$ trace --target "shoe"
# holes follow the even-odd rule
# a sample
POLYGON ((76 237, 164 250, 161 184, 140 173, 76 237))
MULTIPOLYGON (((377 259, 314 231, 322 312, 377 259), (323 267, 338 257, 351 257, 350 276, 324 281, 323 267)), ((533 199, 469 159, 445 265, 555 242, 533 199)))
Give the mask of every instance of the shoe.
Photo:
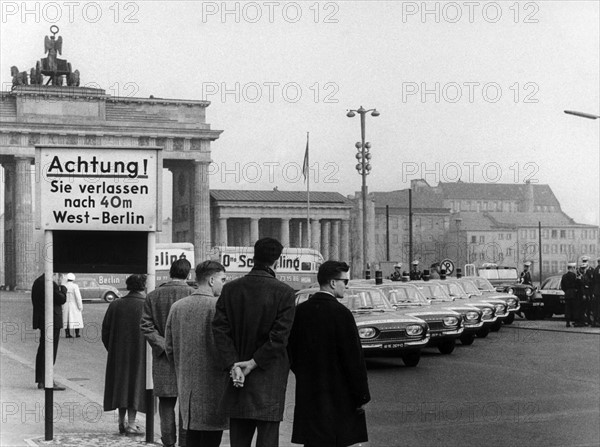
POLYGON ((124 423, 119 423, 119 434, 126 434, 126 427, 124 423))
POLYGON ((79 338, 80 338, 80 335, 78 334, 74 337, 79 338))
POLYGON ((145 433, 140 427, 136 425, 137 426, 126 426, 125 429, 125 434, 128 436, 137 436, 144 435, 145 433))
MULTIPOLYGON (((55 383, 54 383, 53 390, 56 391, 63 391, 67 389, 55 383)), ((37 386, 38 388, 39 389, 45 389, 45 385, 43 382, 39 382, 37 386)))
POLYGON ((44 384, 43 382, 39 382, 37 385, 37 388, 40 389, 44 389, 44 384))
POLYGON ((571 325, 568 321, 566 324, 566 327, 571 327, 571 325))
POLYGON ((65 338, 73 338, 73 336, 71 335, 66 335, 65 338))

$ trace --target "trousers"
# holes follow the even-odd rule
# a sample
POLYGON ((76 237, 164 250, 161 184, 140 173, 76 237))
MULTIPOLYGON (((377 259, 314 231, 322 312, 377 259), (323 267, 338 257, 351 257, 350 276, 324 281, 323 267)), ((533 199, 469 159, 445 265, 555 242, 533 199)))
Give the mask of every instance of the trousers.
POLYGON ((256 447, 279 447, 279 421, 264 421, 252 419, 244 419, 230 418, 230 439, 231 447, 250 447, 255 431, 257 431, 257 438, 256 447))

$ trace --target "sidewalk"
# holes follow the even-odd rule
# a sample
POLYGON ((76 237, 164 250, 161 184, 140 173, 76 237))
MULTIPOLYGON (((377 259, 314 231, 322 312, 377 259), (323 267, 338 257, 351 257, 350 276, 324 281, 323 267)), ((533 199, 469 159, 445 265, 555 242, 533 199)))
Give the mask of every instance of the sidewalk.
MULTIPOLYGON (((0 351, 0 394, 2 409, 2 419, 0 433, 0 445, 14 447, 34 446, 99 447, 141 446, 148 445, 145 441, 145 436, 133 437, 122 436, 118 432, 117 411, 106 412, 102 411, 102 396, 98 396, 76 383, 61 376, 55 376, 55 381, 66 387, 65 391, 54 392, 54 408, 53 441, 45 441, 44 390, 38 390, 33 382, 33 364, 2 347, 0 351)), ((290 421, 282 421, 280 433, 280 446, 290 446, 291 426, 290 421)), ((155 413, 155 444, 161 446, 158 413, 155 413)), ((229 446, 229 434, 227 430, 223 436, 222 447, 229 446)), ((138 414, 138 424, 145 428, 145 418, 143 414, 138 414)))

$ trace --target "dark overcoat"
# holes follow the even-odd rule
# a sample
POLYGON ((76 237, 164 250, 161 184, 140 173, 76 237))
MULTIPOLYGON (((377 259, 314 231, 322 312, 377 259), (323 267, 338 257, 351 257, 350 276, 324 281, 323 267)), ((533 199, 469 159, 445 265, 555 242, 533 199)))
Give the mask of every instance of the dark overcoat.
POLYGON ((296 377, 296 394, 292 438, 292 443, 334 446, 346 446, 368 441, 365 413, 359 407, 370 401, 366 367, 355 321, 351 312, 332 295, 319 292, 297 307, 288 347, 290 355, 291 368, 296 377))
POLYGON ((152 349, 152 374, 154 385, 154 395, 160 397, 176 397, 178 393, 175 371, 172 363, 168 361, 165 351, 165 327, 171 306, 180 299, 194 293, 195 289, 187 284, 185 280, 172 280, 163 284, 148 294, 145 301, 140 326, 141 330, 152 349))
POLYGON ((145 297, 141 292, 132 292, 120 299, 113 301, 107 309, 102 325, 102 341, 108 352, 105 380, 104 399, 104 410, 109 411, 118 408, 132 408, 145 413, 146 365, 146 351, 145 340, 140 328, 140 323, 145 297))
MULTIPOLYGON (((45 274, 41 274, 34 282, 32 287, 31 296, 33 308, 33 329, 44 329, 45 325, 45 274)), ((62 329, 63 325, 63 319, 62 306, 66 301, 66 288, 53 281, 53 327, 57 329, 62 329)))
POLYGON ((223 370, 212 332, 212 325, 217 297, 198 291, 192 295, 176 302, 171 308, 166 325, 165 333, 167 357, 173 362, 176 371, 179 406, 184 428, 188 430, 225 430, 229 428, 228 419, 220 407, 220 402, 229 379, 228 373, 223 370))
POLYGON ((244 388, 234 388, 230 381, 225 391, 223 405, 231 418, 252 419, 267 421, 282 421, 285 404, 285 394, 289 371, 289 361, 287 351, 287 342, 293 321, 295 308, 295 295, 293 289, 273 276, 268 272, 254 267, 249 274, 225 284, 216 305, 216 311, 213 323, 213 331, 217 348, 221 355, 222 367, 228 371, 235 362, 254 359, 258 366, 246 377, 244 388))
POLYGON ((580 306, 580 299, 581 281, 574 272, 570 271, 562 275, 560 287, 565 292, 565 318, 567 321, 572 320, 577 320, 580 306))

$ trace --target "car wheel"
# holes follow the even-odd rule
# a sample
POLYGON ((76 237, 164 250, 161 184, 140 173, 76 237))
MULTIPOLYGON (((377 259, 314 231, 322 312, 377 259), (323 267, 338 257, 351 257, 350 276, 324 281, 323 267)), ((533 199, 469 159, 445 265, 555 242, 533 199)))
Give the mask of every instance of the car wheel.
POLYGON ((526 320, 537 320, 539 317, 539 313, 536 311, 538 310, 528 310, 524 312, 526 320))
POLYGON ((401 357, 405 366, 409 367, 413 367, 417 366, 420 360, 420 352, 416 351, 418 352, 411 352, 403 354, 401 357))
POLYGON ((504 324, 509 325, 513 323, 515 318, 515 314, 514 312, 510 312, 507 318, 504 320, 504 324))
POLYGON ((109 292, 104 295, 104 300, 109 303, 113 302, 117 297, 114 293, 110 292, 109 292))
POLYGON ((460 340, 463 345, 465 345, 469 346, 473 344, 475 338, 475 334, 470 333, 468 334, 463 334, 460 336, 460 340))
POLYGON ((455 342, 454 340, 450 340, 444 342, 437 346, 440 353, 446 355, 450 354, 454 351, 455 347, 455 342))
POLYGON ((491 328, 490 328, 492 332, 497 332, 501 329, 502 325, 502 320, 498 320, 492 324, 491 328))
POLYGON ((491 330, 487 327, 483 327, 479 329, 476 334, 478 338, 486 338, 488 335, 490 331, 491 330))

